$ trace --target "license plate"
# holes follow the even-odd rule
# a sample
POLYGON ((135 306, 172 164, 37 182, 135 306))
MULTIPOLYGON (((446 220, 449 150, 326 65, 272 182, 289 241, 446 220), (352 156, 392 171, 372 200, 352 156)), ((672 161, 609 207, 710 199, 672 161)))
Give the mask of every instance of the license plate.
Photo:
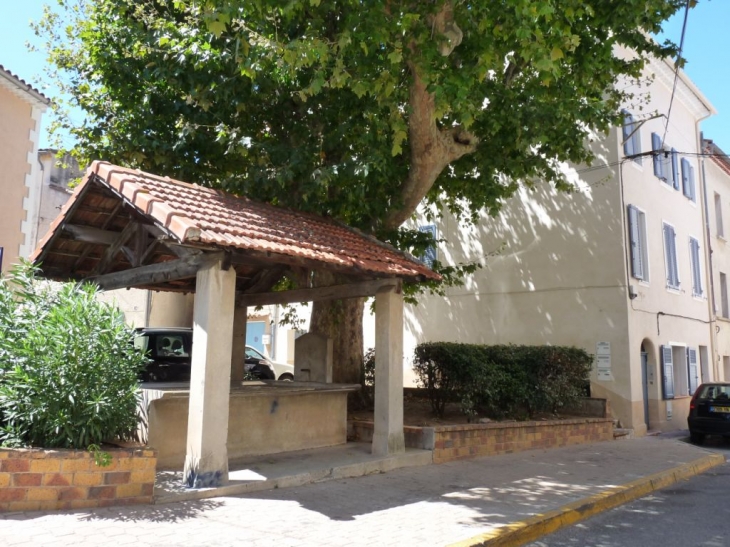
POLYGON ((726 406, 711 406, 710 408, 710 412, 725 413, 730 413, 730 407, 726 406))

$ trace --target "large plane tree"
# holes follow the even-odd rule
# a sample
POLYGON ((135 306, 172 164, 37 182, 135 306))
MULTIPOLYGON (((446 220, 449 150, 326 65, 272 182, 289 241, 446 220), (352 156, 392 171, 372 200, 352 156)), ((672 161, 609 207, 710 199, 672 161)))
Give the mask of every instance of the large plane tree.
MULTIPOLYGON (((674 55, 674 46, 652 41, 662 22, 687 3, 681 0, 204 0, 59 0, 62 10, 49 10, 36 31, 47 38, 50 62, 72 106, 84 112, 84 119, 58 118, 76 139, 76 152, 82 161, 98 158, 215 187, 280 205, 331 216, 418 254, 427 243, 425 236, 405 227, 421 205, 432 211, 449 210, 466 221, 476 219, 480 211, 495 213, 521 182, 541 179, 565 187, 558 162, 590 163, 589 135, 617 123, 625 91, 613 85, 618 77, 639 78, 646 57, 674 55), (617 56, 618 48, 634 52, 632 56, 617 56)), ((336 381, 358 382, 362 361, 362 300, 314 304, 311 328, 335 339, 336 381)), ((321 276, 302 275, 293 282, 332 283, 321 276)), ((449 280, 465 270, 445 268, 449 280)))

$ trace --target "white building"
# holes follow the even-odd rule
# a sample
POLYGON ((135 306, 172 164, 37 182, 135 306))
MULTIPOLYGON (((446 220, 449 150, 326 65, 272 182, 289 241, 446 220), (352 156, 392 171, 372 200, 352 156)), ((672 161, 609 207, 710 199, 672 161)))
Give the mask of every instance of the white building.
MULTIPOLYGON (((439 260, 446 263, 481 262, 484 266, 460 288, 447 289, 447 297, 427 297, 406 312, 406 359, 418 343, 425 341, 454 341, 470 343, 575 345, 598 356, 591 377, 592 396, 609 398, 615 417, 638 434, 648 431, 685 428, 690 395, 698 382, 719 377, 714 358, 713 318, 705 224, 705 195, 700 165, 700 121, 714 113, 712 105, 680 70, 671 110, 675 70, 671 61, 653 61, 647 64, 646 76, 656 76, 650 86, 636 89, 643 106, 626 105, 626 125, 594 143, 597 160, 593 166, 564 166, 577 190, 571 194, 561 193, 546 184, 521 189, 494 219, 485 215, 477 227, 462 227, 448 214, 435 228, 439 237, 449 241, 438 248, 439 260)), ((724 189, 730 199, 730 185, 724 189)))

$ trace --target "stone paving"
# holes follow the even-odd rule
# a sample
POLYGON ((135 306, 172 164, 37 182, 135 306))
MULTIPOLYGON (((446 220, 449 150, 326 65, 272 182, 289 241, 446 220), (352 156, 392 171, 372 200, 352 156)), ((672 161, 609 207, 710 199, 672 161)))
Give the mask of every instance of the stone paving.
POLYGON ((336 546, 447 545, 565 504, 706 455, 706 451, 677 440, 653 437, 499 456, 398 470, 380 474, 236 496, 154 505, 52 513, 20 513, 0 515, 0 546, 83 546, 90 545, 179 546, 236 545, 267 546, 336 546))

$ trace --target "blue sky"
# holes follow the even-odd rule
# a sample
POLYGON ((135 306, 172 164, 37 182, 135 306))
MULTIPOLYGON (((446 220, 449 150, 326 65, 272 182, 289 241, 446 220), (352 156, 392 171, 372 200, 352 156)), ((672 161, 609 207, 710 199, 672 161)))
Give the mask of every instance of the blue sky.
MULTIPOLYGON (((717 115, 703 122, 702 129, 706 138, 712 139, 726 152, 730 152, 730 71, 726 69, 730 64, 730 31, 727 27, 730 17, 730 0, 700 0, 697 6, 690 11, 685 39, 684 54, 688 61, 685 71, 717 110, 717 115)), ((12 8, 6 8, 0 20, 0 63, 15 74, 40 88, 52 99, 55 91, 43 87, 44 52, 29 52, 24 44, 29 41, 41 47, 41 42, 35 37, 29 25, 29 21, 41 19, 44 4, 55 3, 48 0, 21 0, 12 3, 12 8)), ((681 33, 683 13, 679 14, 665 24, 664 35, 678 43, 681 33)), ((41 138, 41 147, 49 147, 47 129, 49 116, 45 115, 41 138)))

